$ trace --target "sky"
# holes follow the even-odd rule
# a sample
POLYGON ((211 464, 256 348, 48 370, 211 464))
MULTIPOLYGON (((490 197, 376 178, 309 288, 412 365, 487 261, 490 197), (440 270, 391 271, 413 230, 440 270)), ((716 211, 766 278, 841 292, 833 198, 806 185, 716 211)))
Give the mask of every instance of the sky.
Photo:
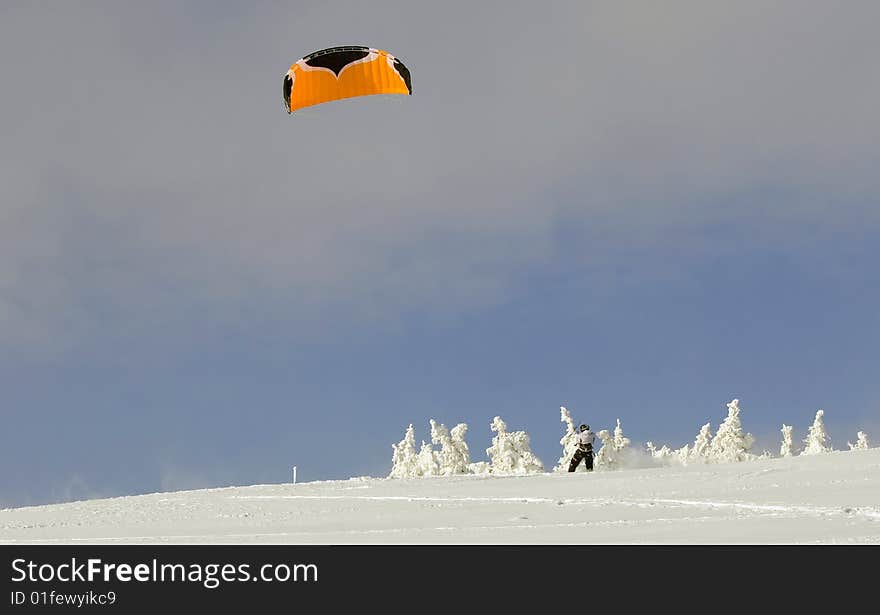
POLYGON ((388 475, 392 449, 412 422, 418 440, 429 438, 429 418, 451 427, 465 421, 474 460, 491 444, 493 416, 530 435, 533 451, 551 467, 561 452, 560 405, 597 430, 620 424, 631 440, 681 447, 708 421, 717 429, 734 397, 759 447, 778 451, 782 423, 802 439, 820 407, 834 447, 845 449, 860 428, 880 439, 880 272, 880 143, 877 4, 872 2, 672 2, 424 3, 378 0, 371 2, 2 3, 0 14, 3 102, 0 130, 0 507, 168 490, 287 481, 295 464, 301 481, 388 475), (309 52, 343 43, 380 47, 399 57, 412 73, 413 96, 366 97, 284 113, 280 83, 290 64, 309 52))

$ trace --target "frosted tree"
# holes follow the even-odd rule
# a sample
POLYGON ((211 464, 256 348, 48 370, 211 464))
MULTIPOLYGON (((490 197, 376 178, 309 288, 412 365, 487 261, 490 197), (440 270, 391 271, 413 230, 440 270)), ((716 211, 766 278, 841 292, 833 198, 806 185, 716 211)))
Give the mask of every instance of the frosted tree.
POLYGON ((469 427, 464 423, 459 423, 450 431, 452 452, 451 457, 457 472, 465 473, 469 472, 470 462, 469 448, 465 440, 465 436, 469 427))
POLYGON ((506 423, 499 416, 495 416, 490 426, 491 430, 497 434, 492 439, 492 446, 485 450, 490 460, 490 472, 495 473, 505 473, 512 472, 518 464, 518 455, 509 442, 506 423))
POLYGON ((467 473, 470 462, 468 448, 464 438, 468 426, 462 423, 453 428, 452 433, 443 425, 431 418, 430 422, 432 443, 440 446, 440 450, 435 452, 434 458, 437 463, 438 474, 447 475, 467 473))
POLYGON ((866 433, 860 430, 857 434, 857 440, 856 444, 848 443, 850 450, 865 450, 869 448, 869 443, 868 438, 866 433))
POLYGON ((506 423, 497 415, 493 420, 490 427, 497 435, 492 438, 492 446, 485 450, 490 460, 490 473, 495 474, 522 474, 543 472, 543 464, 530 450, 529 436, 525 431, 508 432, 506 423))
POLYGON ((630 439, 625 437, 618 417, 616 426, 614 430, 613 435, 606 430, 599 431, 597 435, 602 441, 603 445, 596 456, 596 466, 609 469, 617 469, 624 465, 630 443, 630 439))
POLYGON ((422 442, 421 449, 417 456, 417 468, 418 476, 433 476, 439 474, 439 465, 437 459, 437 454, 430 443, 422 442))
POLYGON ((721 463, 746 461, 755 457, 748 452, 754 442, 754 437, 750 434, 743 433, 740 419, 739 399, 734 399, 727 404, 728 416, 722 423, 709 446, 708 455, 712 461, 721 463))
POLYGON ((410 424, 402 441, 397 444, 392 445, 393 450, 392 469, 389 476, 392 478, 407 478, 414 477, 419 475, 419 466, 415 443, 414 429, 412 424, 410 424))
POLYGON ((530 438, 525 431, 508 432, 508 440, 512 445, 513 449, 519 452, 519 462, 516 468, 517 473, 539 473, 544 471, 543 463, 540 460, 530 449, 530 438))
POLYGON ((439 423, 432 418, 429 421, 432 445, 440 445, 440 451, 436 452, 435 458, 438 460, 439 473, 443 473, 442 468, 443 466, 444 448, 448 451, 450 438, 449 431, 444 425, 439 423))
POLYGON ((476 474, 491 474, 491 464, 487 461, 480 461, 478 462, 471 462, 468 467, 469 473, 476 474))
POLYGON ((410 424, 402 441, 392 446, 393 452, 391 478, 410 478, 427 476, 469 473, 474 471, 469 456, 469 450, 464 438, 467 431, 467 424, 461 423, 451 430, 431 419, 431 443, 422 442, 421 449, 417 451, 413 426, 410 424), (439 450, 435 450, 434 445, 439 445, 439 450))
POLYGON ((650 441, 646 443, 646 450, 655 461, 665 465, 671 463, 680 461, 678 451, 673 451, 669 446, 664 444, 660 449, 657 449, 653 442, 650 441))
POLYGON ((781 431, 783 437, 780 449, 780 457, 789 457, 794 454, 793 447, 793 427, 783 424, 781 431))
POLYGON ((687 465, 691 458, 692 452, 687 444, 681 448, 674 451, 673 455, 681 465, 687 465))
POLYGON ((809 430, 808 436, 804 441, 805 447, 801 454, 806 455, 824 453, 833 450, 830 444, 829 438, 825 428, 823 418, 824 410, 818 409, 814 421, 809 430))
POLYGON ((613 434, 607 430, 601 430, 595 433, 597 437, 602 444, 602 445, 598 452, 594 452, 595 458, 595 464, 596 468, 603 465, 608 466, 613 456, 611 449, 613 446, 613 434))
MULTIPOLYGON (((560 440, 560 444, 563 448, 563 452, 553 472, 567 472, 571 460, 577 446, 577 440, 574 422, 569 411, 563 405, 560 409, 560 421, 566 424, 566 432, 560 440)), ((585 464, 579 464, 578 471, 586 471, 585 464)))
POLYGON ((709 460, 711 440, 712 442, 711 423, 706 423, 700 430, 690 451, 685 451, 687 462, 705 463, 709 460))
POLYGON ((446 475, 455 473, 454 468, 450 467, 451 457, 451 437, 447 428, 442 424, 437 423, 434 419, 430 419, 429 422, 431 430, 431 441, 433 445, 439 445, 441 450, 433 452, 433 458, 436 463, 437 474, 446 475))

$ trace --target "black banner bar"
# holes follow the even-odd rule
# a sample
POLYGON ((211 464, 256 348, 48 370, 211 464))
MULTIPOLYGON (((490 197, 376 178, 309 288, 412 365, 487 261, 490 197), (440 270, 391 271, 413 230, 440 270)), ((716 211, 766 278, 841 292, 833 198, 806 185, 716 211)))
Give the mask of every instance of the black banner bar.
POLYGON ((867 546, 650 546, 384 545, 361 546, 191 545, 0 545, 2 572, 1 612, 15 614, 37 610, 133 613, 197 608, 199 612, 245 612, 264 607, 328 607, 338 603, 338 610, 390 607, 396 613, 403 596, 446 596, 467 605, 516 606, 524 600, 546 601, 547 609, 574 609, 576 593, 586 590, 598 604, 623 600, 627 607, 662 608, 725 592, 724 585, 764 596, 764 607, 776 598, 787 608, 797 602, 803 583, 820 583, 824 594, 855 598, 873 588, 874 566, 880 550, 867 546))

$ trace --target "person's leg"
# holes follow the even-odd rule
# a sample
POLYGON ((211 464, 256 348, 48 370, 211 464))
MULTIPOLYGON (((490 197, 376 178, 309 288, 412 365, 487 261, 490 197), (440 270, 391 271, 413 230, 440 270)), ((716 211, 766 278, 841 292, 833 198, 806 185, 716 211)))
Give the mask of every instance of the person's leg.
POLYGON ((583 452, 579 449, 575 451, 570 464, 568 472, 574 472, 579 464, 583 456, 583 452))
POLYGON ((585 458, 585 462, 586 468, 589 472, 593 470, 593 455, 590 453, 588 453, 585 458))

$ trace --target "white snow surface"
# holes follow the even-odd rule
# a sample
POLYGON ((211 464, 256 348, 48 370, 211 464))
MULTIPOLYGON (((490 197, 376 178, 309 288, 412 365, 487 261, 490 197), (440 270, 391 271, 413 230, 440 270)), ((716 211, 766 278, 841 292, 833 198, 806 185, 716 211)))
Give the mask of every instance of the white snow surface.
POLYGON ((721 464, 622 469, 587 473, 542 473, 512 476, 477 474, 398 479, 362 477, 343 480, 233 487, 163 493, 0 510, 0 544, 101 544, 110 543, 237 544, 703 544, 880 544, 880 447, 721 464))

